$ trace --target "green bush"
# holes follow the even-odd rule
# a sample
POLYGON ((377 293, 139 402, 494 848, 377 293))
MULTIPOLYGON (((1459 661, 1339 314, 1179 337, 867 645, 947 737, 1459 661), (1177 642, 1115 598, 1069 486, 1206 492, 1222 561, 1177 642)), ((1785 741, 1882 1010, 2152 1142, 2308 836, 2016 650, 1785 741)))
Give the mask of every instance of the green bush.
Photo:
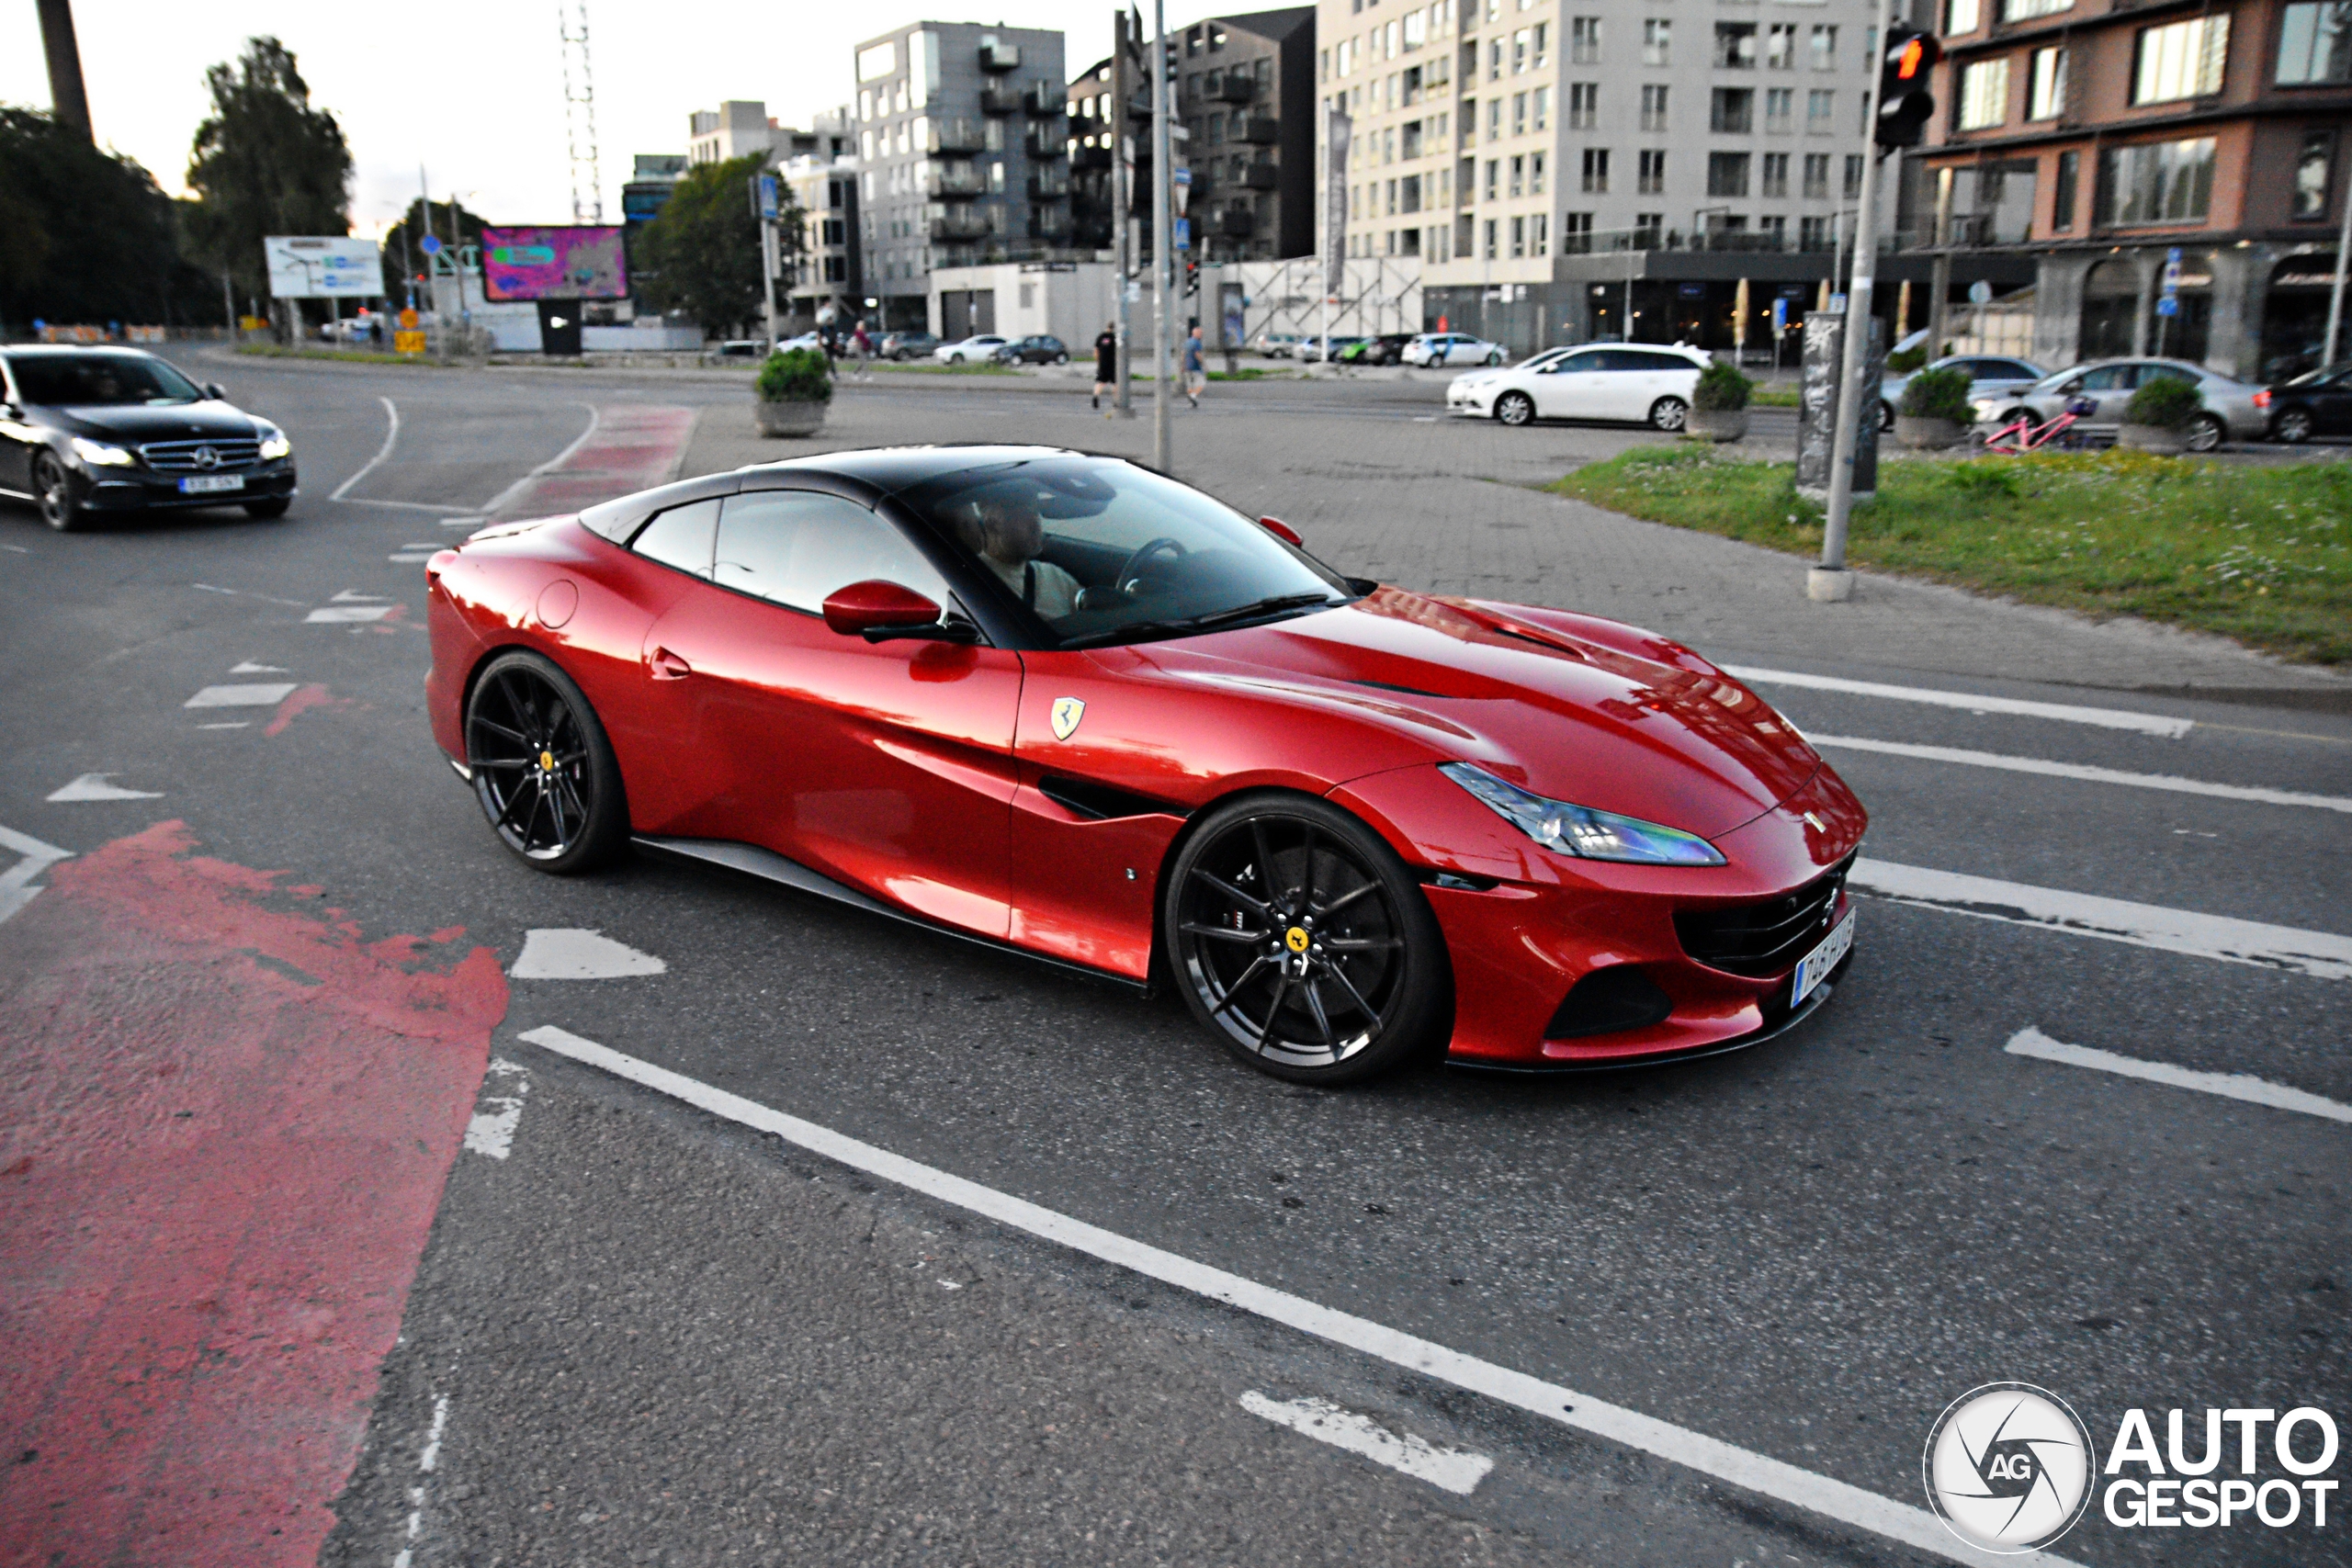
POLYGON ((2197 383, 2185 378, 2166 375, 2155 378, 2138 389, 2129 402, 2124 416, 2124 423, 2169 429, 2178 429, 2186 426, 2202 409, 2202 393, 2197 383))
POLYGON ((1923 367, 1929 361, 1926 346, 1890 353, 1885 363, 1886 372, 1891 375, 1907 375, 1923 367))
POLYGON ((1969 423, 1973 412, 1969 396, 1971 378, 1965 371, 1956 367, 1920 371, 1906 382, 1898 412, 1901 415, 1917 419, 1938 419, 1969 423))
POLYGON ((1746 409, 1755 384, 1733 365, 1723 361, 1714 361, 1699 375, 1693 395, 1693 406, 1698 410, 1707 412, 1731 412, 1746 409))
POLYGON ((765 402, 798 401, 827 402, 833 391, 827 355, 815 349, 800 348, 773 354, 763 366, 756 380, 757 398, 765 402))

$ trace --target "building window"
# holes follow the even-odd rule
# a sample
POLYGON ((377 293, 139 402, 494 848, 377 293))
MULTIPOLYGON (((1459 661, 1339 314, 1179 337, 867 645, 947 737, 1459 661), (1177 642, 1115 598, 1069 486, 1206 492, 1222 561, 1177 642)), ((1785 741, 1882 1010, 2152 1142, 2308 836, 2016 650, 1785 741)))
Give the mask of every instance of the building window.
POLYGON ((1755 69, 1757 62, 1757 26, 1752 23, 1716 23, 1713 31, 1714 43, 1713 63, 1716 69, 1755 69))
POLYGON ((1530 196, 1540 196, 1545 194, 1546 154, 1539 152, 1530 155, 1530 196))
POLYGON ((1532 69, 1540 72, 1547 68, 1548 62, 1549 23, 1541 23, 1532 29, 1532 69))
POLYGON ((1642 63, 1646 66, 1663 67, 1670 64, 1671 18, 1648 18, 1643 25, 1642 63))
POLYGON ((1464 149, 1476 145, 1476 99, 1466 98, 1463 100, 1460 133, 1460 146, 1464 149))
POLYGON ((1487 109, 1487 135, 1489 141, 1500 139, 1502 134, 1501 118, 1503 101, 1499 96, 1488 101, 1487 109))
POLYGON ((1528 68, 1531 36, 1528 29, 1519 29, 1512 38, 1511 73, 1515 75, 1524 73, 1528 68))
POLYGON ((1527 94, 1523 92, 1512 95, 1511 105, 1511 133, 1514 137, 1525 134, 1527 130, 1527 94))
POLYGON ((2072 8, 2073 0, 2002 0, 1999 12, 2004 22, 2016 23, 2064 12, 2072 8))
POLYGON ((1587 254, 1591 249, 1593 216, 1590 212, 1568 212, 1563 214, 1562 237, 1562 254, 1587 254))
POLYGON ((1792 130, 1793 88, 1771 88, 1766 90, 1766 128, 1769 132, 1786 133, 1792 130))
POLYGON ((1711 197, 1746 197, 1748 194, 1750 155, 1744 152, 1715 152, 1708 155, 1707 194, 1711 197))
POLYGON ((1601 58, 1601 18, 1598 17, 1578 17, 1572 19, 1572 62, 1579 64, 1599 63, 1601 58))
POLYGON ((2285 6, 2277 79, 2280 85, 2314 85, 2352 82, 2352 7, 2338 0, 2314 4, 2292 4, 2285 6))
POLYGON ((1582 151, 1581 179, 1581 191, 1589 194, 1605 194, 1609 187, 1610 152, 1606 149, 1588 148, 1582 151))
POLYGON ((1488 48, 1488 81, 1498 81, 1503 77, 1505 39, 1498 36, 1490 40, 1488 48))
POLYGON ((1515 217, 1510 220, 1510 254, 1512 259, 1523 259, 1527 254, 1526 247, 1527 237, 1526 233, 1527 222, 1523 217, 1515 217))
POLYGON ((1524 179, 1526 158, 1522 155, 1515 155, 1509 160, 1508 197, 1511 198, 1517 198, 1524 195, 1524 179))
POLYGON ((1842 194, 1844 199, 1850 200, 1858 198, 1860 193, 1866 159, 1860 154, 1849 154, 1845 158, 1842 194))
POLYGON ((2202 221, 2208 217, 2214 161, 2215 140, 2209 137, 2101 149, 2098 201, 2099 224, 2115 226, 2202 221))
POLYGON ((2136 60, 2132 100, 2135 105, 2165 102, 2217 93, 2221 88, 2229 33, 2229 14, 2224 12, 2140 30, 2136 41, 2136 60))
POLYGON ((1396 216, 1399 210, 1399 182, 1395 179, 1385 181, 1384 216, 1396 216))
POLYGON ((1793 70, 1797 28, 1794 24, 1774 23, 1769 28, 1765 62, 1767 68, 1776 70, 1793 70))
POLYGON ((1664 229, 1664 215, 1660 213, 1636 213, 1634 229, 1636 248, 1645 249, 1658 248, 1664 229))
POLYGON ((2317 220, 2326 216, 2335 133, 2328 129, 2305 132, 2296 165, 2290 216, 2298 220, 2317 220))
POLYGON ((1549 230, 1548 212, 1532 216, 1530 220, 1532 254, 1536 257, 1544 257, 1549 254, 1549 230))
POLYGON ((1590 83, 1571 84, 1566 129, 1573 130, 1590 130, 1596 126, 1599 92, 1597 84, 1590 83))
POLYGON ((1808 216, 1800 218, 1799 249, 1804 251, 1815 252, 1829 249, 1831 242, 1828 218, 1808 216))
POLYGON ((2032 121, 2054 119, 2062 114, 2065 103, 2067 51, 2059 46, 2034 50, 2030 57, 2028 120, 2032 121))
POLYGON ((1551 88, 1539 86, 1532 91, 1532 113, 1533 131, 1540 133, 1548 130, 1550 117, 1551 88))
POLYGON ((1745 88, 1713 88, 1711 96, 1710 131, 1720 134, 1747 134, 1753 131, 1753 90, 1745 88))
POLYGON ((1486 220, 1483 226, 1483 259, 1491 260, 1498 259, 1498 224, 1497 220, 1486 220))
POLYGON ((1785 198, 1789 194, 1790 155, 1784 152, 1767 152, 1760 156, 1759 181, 1759 196, 1768 198, 1785 198))
POLYGON ((1644 132, 1663 132, 1668 130, 1668 87, 1662 85, 1645 85, 1641 88, 1640 128, 1644 132))
POLYGON ((1786 247, 1786 218, 1781 216, 1763 216, 1757 220, 1758 230, 1770 241, 1769 249, 1783 251, 1786 247))
POLYGON ((1490 202, 1499 198, 1500 160, 1488 159, 1485 165, 1484 199, 1490 202))
POLYGON ((1667 153, 1664 149, 1640 151, 1637 155, 1637 194, 1652 195, 1664 194, 1667 153))
POLYGON ((1982 20, 1980 0, 1948 0, 1945 32, 1947 36, 1956 36, 1973 32, 1978 28, 1982 20))
POLYGON ((2053 185, 2052 230, 2056 232, 2068 232, 2074 228, 2081 158, 2079 151, 2066 151, 2059 154, 2053 185))
POLYGON ((2010 65, 2007 57, 1972 63, 1962 72, 1958 113, 1958 128, 1963 131, 1997 127, 2005 122, 2010 65))
POLYGON ((1409 163, 1422 154, 1422 122, 1407 122, 1400 130, 1400 158, 1409 163))
POLYGON ((1834 71, 1837 66, 1837 50, 1838 28, 1834 25, 1813 25, 1810 35, 1810 67, 1815 71, 1834 71))
POLYGON ((1808 89, 1808 133, 1827 134, 1834 133, 1833 118, 1836 93, 1829 89, 1808 89))
POLYGON ((1408 214, 1417 213, 1421 210, 1423 180, 1420 175, 1408 175, 1399 180, 1399 206, 1402 212, 1408 214))

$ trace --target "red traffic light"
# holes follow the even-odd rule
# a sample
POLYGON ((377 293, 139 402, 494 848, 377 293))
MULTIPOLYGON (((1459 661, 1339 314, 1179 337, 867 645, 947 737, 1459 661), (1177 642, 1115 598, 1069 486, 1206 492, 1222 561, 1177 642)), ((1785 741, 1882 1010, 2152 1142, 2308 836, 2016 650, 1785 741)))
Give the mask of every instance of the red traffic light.
POLYGON ((1934 112, 1934 100, 1928 90, 1932 69, 1943 56, 1935 36, 1913 28, 1891 30, 1882 60, 1874 141, 1883 148, 1916 147, 1923 139, 1925 128, 1934 112))
POLYGON ((1929 64, 1927 42, 1924 35, 1916 35, 1903 40, 1896 51, 1894 61, 1894 73, 1895 79, 1907 84, 1917 79, 1929 64))

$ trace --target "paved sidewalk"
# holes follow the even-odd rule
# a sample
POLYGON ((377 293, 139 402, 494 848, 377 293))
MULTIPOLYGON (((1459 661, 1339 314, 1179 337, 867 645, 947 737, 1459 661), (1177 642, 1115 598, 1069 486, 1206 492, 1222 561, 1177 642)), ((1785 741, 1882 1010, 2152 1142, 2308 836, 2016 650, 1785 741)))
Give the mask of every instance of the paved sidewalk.
MULTIPOLYGON (((2131 689, 2352 693, 2352 680, 2252 653, 2224 639, 2122 618, 2102 621, 1874 573, 1860 574, 1851 603, 1820 606, 1804 598, 1804 561, 1745 544, 1635 520, 1532 489, 1581 464, 1659 437, 1605 429, 1545 425, 1529 430, 1284 402, 1218 385, 1197 412, 1180 408, 1174 435, 1176 472, 1242 509, 1283 517, 1337 568, 1420 590, 1508 599, 1598 613, 1663 631, 1714 657, 2131 689)), ((825 431, 810 441, 763 440, 752 432, 749 408, 707 407, 681 471, 690 475, 844 447, 925 442, 1046 442, 1147 459, 1151 452, 1150 419, 1112 420, 1054 399, 898 398, 852 386, 836 397, 825 431)))

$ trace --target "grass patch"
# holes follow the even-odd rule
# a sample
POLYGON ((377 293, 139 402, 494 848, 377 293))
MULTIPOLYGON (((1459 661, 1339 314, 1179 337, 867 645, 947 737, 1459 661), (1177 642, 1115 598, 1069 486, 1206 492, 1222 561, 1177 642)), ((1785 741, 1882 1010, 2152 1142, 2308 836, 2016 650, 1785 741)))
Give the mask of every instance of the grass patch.
POLYGON ((236 346, 234 352, 240 355, 263 357, 304 359, 383 365, 434 365, 437 363, 428 355, 409 355, 370 351, 347 351, 311 347, 293 347, 273 344, 243 344, 236 346))
POLYGON ((1226 371, 1211 370, 1207 372, 1207 378, 1212 381, 1251 381, 1286 374, 1263 367, 1242 367, 1229 372, 1226 371))
POLYGON ((1013 367, 991 362, 950 365, 936 363, 925 364, 876 360, 872 363, 872 369, 898 374, 966 375, 986 375, 1007 376, 1019 374, 1013 367))
MULTIPOLYGON (((1850 561, 2029 602, 2098 614, 2124 614, 2228 637, 2281 656, 2325 664, 2352 663, 2352 463, 2233 466, 2115 450, 1947 461, 1892 460, 1880 466, 1878 501, 1854 510, 1849 549, 1850 561)), ((1638 448, 1580 468, 1545 488, 1627 514, 1731 537, 1800 556, 1818 554, 1822 510, 1795 494, 1792 463, 1727 460, 1692 445, 1638 448)))
POLYGON ((1758 384, 1751 392, 1749 400, 1752 405, 1782 408, 1796 408, 1801 406, 1801 389, 1795 386, 1764 385, 1758 384))

